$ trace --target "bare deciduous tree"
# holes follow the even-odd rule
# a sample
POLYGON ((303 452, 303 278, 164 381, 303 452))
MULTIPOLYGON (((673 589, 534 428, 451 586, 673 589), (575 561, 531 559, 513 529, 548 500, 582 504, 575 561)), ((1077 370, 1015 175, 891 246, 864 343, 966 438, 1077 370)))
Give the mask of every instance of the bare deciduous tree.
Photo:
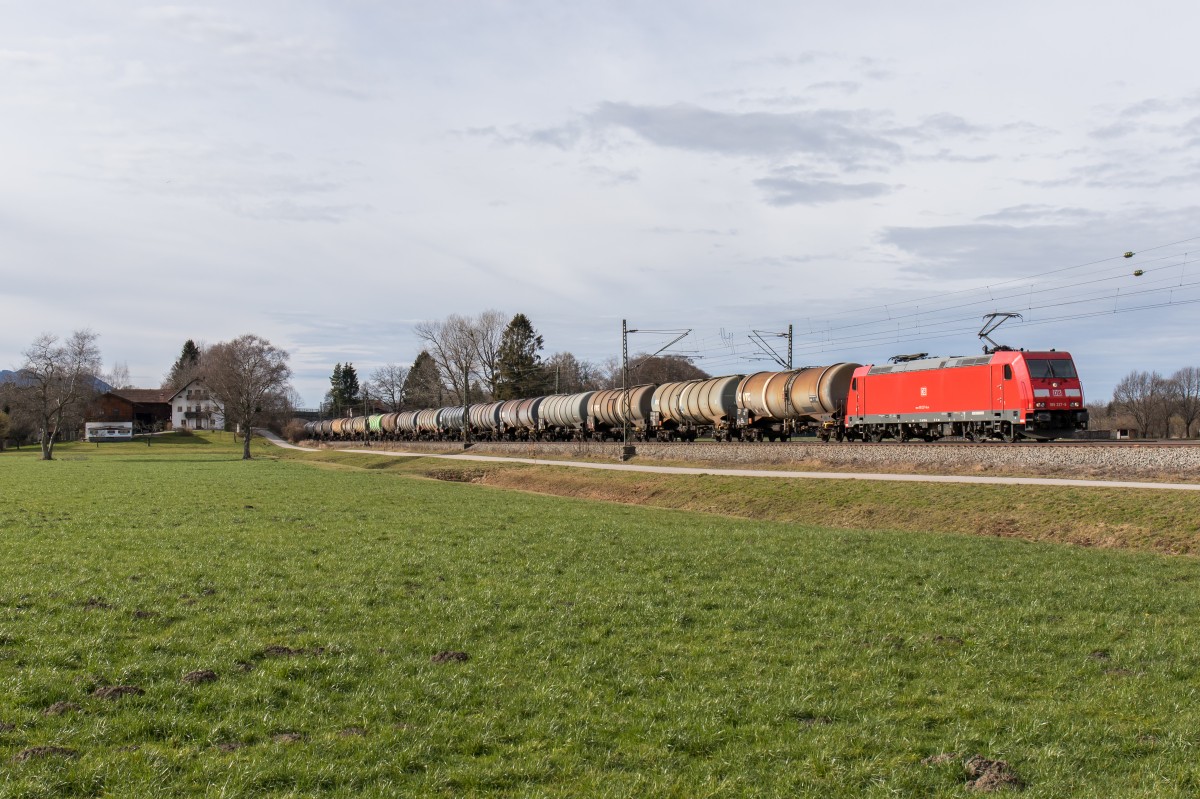
POLYGON ((102 380, 114 389, 122 389, 133 388, 127 362, 121 361, 115 363, 110 371, 102 376, 102 380))
POLYGON ((556 353, 546 360, 545 365, 548 384, 555 393, 570 394, 595 390, 604 387, 603 376, 599 367, 588 361, 580 361, 570 352, 556 353))
POLYGON ((1164 431, 1171 412, 1172 394, 1170 383, 1157 372, 1133 371, 1124 377, 1114 389, 1113 404, 1115 410, 1128 414, 1138 427, 1140 435, 1144 437, 1164 431))
POLYGON ((96 343, 98 335, 89 329, 76 330, 66 341, 60 343, 57 336, 47 333, 38 337, 24 354, 25 360, 11 389, 14 404, 21 406, 36 422, 41 438, 42 460, 52 460, 55 439, 64 428, 64 421, 79 421, 84 408, 96 393, 96 380, 102 366, 100 351, 96 343))
POLYGON ((384 402, 393 410, 398 410, 402 407, 404 400, 404 386, 409 373, 409 368, 392 363, 388 363, 383 366, 373 370, 370 376, 370 383, 373 394, 384 402))
POLYGON ((1194 367, 1185 367, 1176 372, 1171 379, 1175 392, 1175 413, 1183 423, 1184 429, 1184 438, 1190 438, 1192 425, 1200 418, 1200 368, 1194 367))
POLYGON ((508 322, 502 312, 493 309, 482 312, 474 321, 475 334, 474 338, 477 354, 478 375, 487 388, 488 395, 495 398, 500 374, 500 351, 503 334, 508 322))
POLYGON ((253 428, 264 420, 287 412, 287 398, 292 390, 288 381, 292 373, 288 363, 288 354, 257 335, 245 334, 229 342, 223 342, 209 348, 203 357, 202 363, 205 382, 213 399, 220 407, 225 418, 234 422, 239 426, 244 438, 243 459, 251 459, 250 440, 253 428))
POLYGON ((678 355, 658 355, 652 356, 644 353, 640 353, 629 360, 632 383, 636 384, 641 383, 663 383, 708 378, 709 374, 695 366, 687 357, 678 355))
POLYGON ((498 369, 494 354, 499 348, 499 341, 494 329, 497 312, 489 311, 474 319, 455 314, 441 321, 424 321, 415 326, 416 335, 427 345, 426 349, 435 363, 444 382, 449 386, 454 399, 460 404, 464 402, 473 379, 482 380, 491 390, 494 386, 498 369), (485 353, 488 361, 484 363, 485 353))

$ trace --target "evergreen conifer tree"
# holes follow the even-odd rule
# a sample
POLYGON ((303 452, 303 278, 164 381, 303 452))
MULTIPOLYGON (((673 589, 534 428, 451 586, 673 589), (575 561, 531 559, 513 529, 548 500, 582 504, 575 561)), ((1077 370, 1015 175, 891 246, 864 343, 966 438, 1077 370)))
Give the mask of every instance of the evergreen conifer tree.
POLYGON ((331 387, 328 397, 330 404, 330 414, 335 417, 345 415, 346 411, 353 409, 359 398, 360 386, 355 368, 351 362, 345 364, 336 363, 330 379, 331 387))
POLYGON ((198 376, 202 354, 201 350, 192 339, 188 339, 183 346, 179 358, 173 363, 166 380, 166 386, 177 390, 182 388, 193 379, 198 376))
POLYGON ((497 399, 508 399, 534 397, 545 393, 545 375, 539 353, 543 346, 543 337, 536 332, 529 319, 523 313, 517 313, 503 332, 498 352, 498 361, 497 399))
POLYGON ((436 363, 428 351, 423 350, 416 358, 404 382, 402 393, 405 409, 413 410, 444 406, 445 392, 436 363))

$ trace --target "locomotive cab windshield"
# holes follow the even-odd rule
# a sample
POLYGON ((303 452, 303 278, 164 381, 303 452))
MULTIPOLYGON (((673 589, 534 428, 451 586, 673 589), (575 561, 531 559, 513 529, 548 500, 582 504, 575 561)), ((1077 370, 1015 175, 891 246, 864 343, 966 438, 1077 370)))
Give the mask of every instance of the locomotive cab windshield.
POLYGON ((1068 356, 1048 359, 1027 359, 1028 368, 1031 378, 1042 379, 1079 379, 1073 362, 1068 356))

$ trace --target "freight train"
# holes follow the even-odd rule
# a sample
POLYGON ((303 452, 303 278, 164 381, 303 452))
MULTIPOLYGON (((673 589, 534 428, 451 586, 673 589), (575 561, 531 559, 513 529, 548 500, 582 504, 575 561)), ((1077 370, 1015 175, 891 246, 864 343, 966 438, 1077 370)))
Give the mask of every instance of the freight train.
POLYGON ((882 366, 845 363, 603 390, 309 422, 304 426, 307 437, 318 440, 426 440, 524 441, 653 440, 777 441, 812 434, 825 441, 936 440, 947 437, 981 440, 1057 439, 1087 428, 1088 416, 1077 371, 1069 352, 1001 350, 973 357, 898 356, 882 366))

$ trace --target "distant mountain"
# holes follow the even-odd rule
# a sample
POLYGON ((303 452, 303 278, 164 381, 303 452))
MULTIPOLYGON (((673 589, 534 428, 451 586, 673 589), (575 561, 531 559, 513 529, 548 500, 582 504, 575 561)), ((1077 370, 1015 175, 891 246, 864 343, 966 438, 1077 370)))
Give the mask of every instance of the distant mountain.
MULTIPOLYGON (((0 383, 13 382, 19 380, 19 374, 11 370, 0 370, 0 383)), ((111 386, 99 378, 92 378, 97 391, 102 393, 112 390, 111 386)))

